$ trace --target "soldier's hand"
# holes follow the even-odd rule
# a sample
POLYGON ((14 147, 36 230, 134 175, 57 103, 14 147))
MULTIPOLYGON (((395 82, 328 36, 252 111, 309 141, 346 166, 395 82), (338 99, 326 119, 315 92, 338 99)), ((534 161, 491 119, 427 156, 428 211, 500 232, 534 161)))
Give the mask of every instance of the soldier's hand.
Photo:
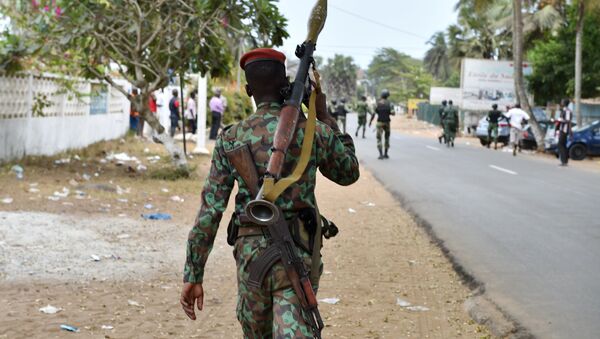
POLYGON ((197 303, 198 310, 202 311, 203 307, 203 289, 202 284, 184 283, 181 294, 180 302, 184 311, 188 317, 192 320, 196 320, 196 316, 195 314, 194 307, 197 303))

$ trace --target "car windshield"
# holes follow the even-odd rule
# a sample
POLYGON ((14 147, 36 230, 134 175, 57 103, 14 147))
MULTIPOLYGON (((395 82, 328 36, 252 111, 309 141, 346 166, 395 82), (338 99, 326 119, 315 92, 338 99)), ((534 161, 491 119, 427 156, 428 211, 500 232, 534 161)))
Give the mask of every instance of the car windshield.
POLYGON ((593 122, 592 123, 583 125, 579 127, 575 127, 573 128, 573 132, 577 132, 585 130, 595 125, 600 124, 600 120, 597 120, 593 122))

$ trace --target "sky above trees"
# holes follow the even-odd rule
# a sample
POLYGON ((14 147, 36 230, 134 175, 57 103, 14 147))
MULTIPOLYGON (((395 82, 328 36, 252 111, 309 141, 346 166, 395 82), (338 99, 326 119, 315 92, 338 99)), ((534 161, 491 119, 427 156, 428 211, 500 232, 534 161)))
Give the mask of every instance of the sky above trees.
MULTIPOLYGON (((444 30, 451 24, 455 22, 457 17, 454 7, 456 2, 452 0, 423 0, 419 1, 409 0, 373 0, 369 1, 355 0, 329 0, 329 11, 327 24, 320 37, 317 54, 327 59, 337 54, 351 55, 361 68, 366 69, 380 47, 391 47, 421 60, 430 46, 425 44, 435 32, 444 30), (368 20, 379 21, 379 25, 368 20), (355 15, 363 16, 363 20, 355 15)), ((289 19, 288 30, 290 37, 281 49, 289 54, 293 53, 295 45, 303 41, 306 35, 306 23, 314 1, 280 0, 278 6, 283 15, 289 19)))

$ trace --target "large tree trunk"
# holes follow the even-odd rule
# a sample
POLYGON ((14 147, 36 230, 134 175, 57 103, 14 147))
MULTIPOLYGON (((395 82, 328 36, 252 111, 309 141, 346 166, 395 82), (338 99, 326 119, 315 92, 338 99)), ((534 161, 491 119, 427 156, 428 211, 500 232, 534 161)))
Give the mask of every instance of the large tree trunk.
POLYGON ((583 0, 579 0, 577 17, 576 38, 575 65, 575 113, 577 121, 578 126, 582 126, 581 103, 582 75, 582 42, 584 23, 585 5, 583 0))
POLYGON ((149 101, 150 93, 143 92, 136 98, 135 103, 136 107, 140 113, 140 117, 147 123, 157 132, 156 139, 162 142, 172 159, 173 164, 178 168, 187 170, 187 160, 181 147, 176 144, 167 131, 160 123, 157 117, 149 111, 149 101))
POLYGON ((537 144, 537 149, 543 151, 544 149, 544 135, 533 113, 525 90, 523 70, 523 33, 522 10, 522 0, 513 0, 513 44, 514 66, 514 79, 517 98, 517 102, 521 104, 522 109, 526 111, 531 117, 530 122, 537 144))

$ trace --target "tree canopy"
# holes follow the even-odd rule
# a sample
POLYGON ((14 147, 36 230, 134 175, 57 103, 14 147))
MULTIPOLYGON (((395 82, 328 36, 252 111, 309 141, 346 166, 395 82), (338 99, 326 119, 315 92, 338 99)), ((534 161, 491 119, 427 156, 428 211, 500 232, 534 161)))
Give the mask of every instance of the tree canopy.
POLYGON ((329 96, 333 99, 348 98, 354 96, 356 89, 357 75, 358 67, 354 62, 353 57, 336 54, 333 58, 329 58, 326 63, 322 68, 324 87, 329 96))
MULTIPOLYGON (((534 95, 536 103, 543 105, 549 102, 556 102, 563 97, 574 95, 574 83, 575 61, 574 57, 576 26, 576 7, 569 7, 567 14, 567 24, 559 30, 557 35, 549 35, 545 40, 538 40, 528 54, 528 58, 534 65, 533 72, 529 78, 529 89, 534 95)), ((600 37, 600 28, 597 24, 600 20, 600 13, 596 11, 589 11, 585 17, 583 44, 583 68, 582 97, 596 97, 600 96, 600 37)))

